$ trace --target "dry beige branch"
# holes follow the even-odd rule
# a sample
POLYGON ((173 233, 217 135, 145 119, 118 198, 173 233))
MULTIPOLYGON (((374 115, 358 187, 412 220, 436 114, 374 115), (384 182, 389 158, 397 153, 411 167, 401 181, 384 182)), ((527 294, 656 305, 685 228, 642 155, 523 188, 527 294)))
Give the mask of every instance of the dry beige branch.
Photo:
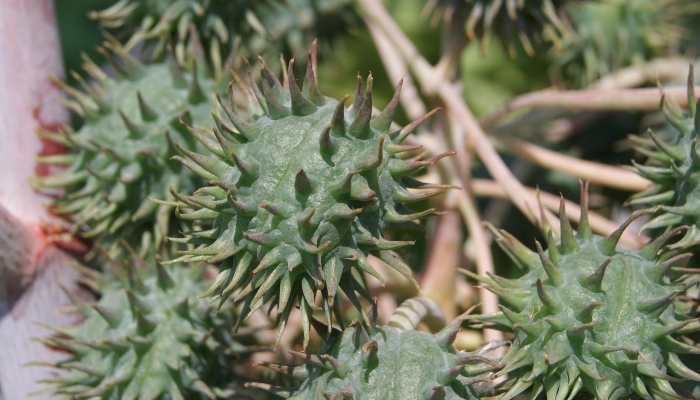
POLYGON ((455 271, 459 268, 460 250, 462 242, 462 223, 460 215, 453 211, 448 211, 447 213, 439 217, 432 242, 430 246, 430 253, 420 281, 420 285, 424 296, 436 301, 445 314, 445 318, 449 321, 453 320, 457 315, 456 305, 454 300, 456 291, 455 278, 455 271))
POLYGON ((539 166, 566 174, 604 186, 632 192, 639 192, 649 188, 652 183, 648 180, 630 171, 618 167, 580 159, 556 152, 513 137, 502 139, 492 137, 492 141, 497 149, 513 154, 526 159, 539 166))
POLYGON ((375 23, 367 21, 367 26, 370 33, 376 46, 383 63, 391 80, 395 82, 403 78, 403 83, 400 101, 409 118, 416 121, 428 112, 409 73, 406 63, 387 37, 375 23))
MULTIPOLYGON (((539 218, 537 201, 521 184, 513 175, 491 144, 464 101, 458 89, 435 70, 419 52, 405 34, 396 24, 379 0, 358 0, 367 21, 377 24, 385 33, 410 67, 413 74, 421 85, 421 89, 424 95, 438 97, 463 128, 476 153, 492 176, 503 187, 509 198, 524 215, 532 222, 539 223, 539 218)), ((545 218, 554 226, 558 226, 553 222, 557 220, 551 212, 545 212, 545 218)))
MULTIPOLYGON (((658 82, 676 81, 680 82, 684 81, 688 73, 688 63, 687 59, 659 58, 624 68, 603 77, 588 87, 588 89, 620 89, 640 87, 658 82)), ((563 140, 584 125, 586 125, 599 118, 600 113, 579 113, 572 116, 566 116, 567 112, 563 110, 547 109, 532 110, 524 115, 489 128, 490 133, 514 133, 522 130, 522 126, 535 126, 551 120, 551 124, 542 131, 542 139, 548 142, 557 142, 563 140)))
MULTIPOLYGON (((485 277, 487 272, 494 272, 489 240, 483 227, 480 216, 473 197, 469 190, 469 170, 470 164, 467 150, 460 132, 454 127, 450 127, 451 148, 460 150, 454 160, 453 167, 447 173, 453 182, 458 177, 465 190, 457 194, 451 194, 449 198, 456 198, 456 204, 465 222, 475 249, 474 254, 477 271, 485 277)), ((439 222, 440 226, 434 240, 433 250, 424 272, 421 286, 426 296, 436 299, 448 318, 454 318, 454 287, 456 268, 456 261, 451 263, 444 258, 451 253, 440 249, 442 245, 447 246, 457 238, 461 241, 461 224, 456 232, 454 222, 444 217, 439 222), (442 301, 449 297, 449 302, 442 301)), ((406 62, 396 50, 387 36, 373 21, 368 20, 367 25, 378 49, 390 77, 393 81, 404 77, 404 84, 402 92, 402 104, 412 119, 417 119, 425 114, 425 108, 408 73, 406 62)), ((483 311, 489 313, 498 311, 498 297, 487 290, 481 288, 480 293, 483 311)), ((501 332, 487 329, 485 333, 485 340, 495 340, 503 338, 501 332)), ((444 147, 444 139, 433 137, 433 147, 444 147)), ((453 201, 446 201, 446 206, 451 209, 453 201)))
POLYGON ((589 87, 593 89, 604 89, 627 88, 638 87, 650 83, 655 83, 657 80, 662 82, 670 80, 677 80, 682 81, 686 78, 688 71, 688 60, 680 58, 658 58, 621 69, 601 78, 589 87))
MULTIPOLYGON (((643 89, 598 89, 565 91, 553 90, 545 90, 521 95, 505 103, 482 117, 479 121, 483 129, 487 129, 500 119, 517 110, 550 108, 580 111, 586 110, 605 111, 651 111, 658 110, 662 92, 657 88, 645 88, 643 89)), ((664 88, 665 95, 672 101, 676 102, 681 107, 687 108, 687 88, 683 87, 670 87, 664 88)), ((696 92, 700 92, 700 87, 696 87, 696 92)))

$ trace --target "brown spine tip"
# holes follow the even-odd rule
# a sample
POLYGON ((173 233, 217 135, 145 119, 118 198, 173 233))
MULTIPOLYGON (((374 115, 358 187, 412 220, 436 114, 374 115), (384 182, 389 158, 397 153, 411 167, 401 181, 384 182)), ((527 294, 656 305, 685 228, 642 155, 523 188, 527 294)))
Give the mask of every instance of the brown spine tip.
POLYGON ((315 73, 315 67, 314 58, 311 51, 308 54, 307 68, 304 82, 302 92, 306 98, 310 99, 312 102, 318 106, 321 106, 325 104, 325 99, 318 89, 317 84, 315 73))
POLYGON ((378 344, 375 340, 371 340, 367 342, 362 346, 362 360, 364 365, 366 365, 374 359, 375 359, 378 351, 378 344))
POLYGON ((370 121, 372 113, 372 92, 373 80, 371 72, 367 79, 366 87, 361 107, 357 112, 353 121, 348 129, 350 135, 359 139, 365 139, 371 136, 370 121))
POLYGON ((290 115, 289 109, 281 104, 279 100, 275 95, 267 80, 263 79, 262 83, 263 89, 262 91, 267 109, 268 116, 272 119, 275 120, 281 119, 290 115))
POLYGON ((317 110, 317 106, 303 95, 296 82, 293 69, 295 59, 290 59, 288 68, 287 79, 291 100, 291 111, 293 115, 302 116, 310 115, 317 110))

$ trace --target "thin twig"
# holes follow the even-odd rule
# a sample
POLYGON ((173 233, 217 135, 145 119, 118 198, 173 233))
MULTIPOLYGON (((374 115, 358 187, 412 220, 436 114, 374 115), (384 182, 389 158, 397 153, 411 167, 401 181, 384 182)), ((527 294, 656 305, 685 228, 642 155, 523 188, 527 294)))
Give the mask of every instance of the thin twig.
MULTIPOLYGON (((530 221, 539 225, 538 207, 536 198, 526 191, 521 184, 513 175, 491 144, 464 101, 459 91, 453 87, 452 83, 444 80, 419 52, 405 34, 396 24, 379 0, 357 0, 363 10, 366 20, 376 23, 392 41, 394 45, 408 63, 417 81, 421 83, 421 89, 426 96, 438 96, 442 101, 447 109, 456 119, 463 128, 476 153, 492 176, 504 188, 509 198, 530 221)), ((545 217, 557 230, 559 226, 554 223, 556 219, 551 212, 546 212, 545 217)))
MULTIPOLYGON (((507 102, 480 118, 479 122, 483 128, 487 129, 500 119, 517 110, 550 108, 580 111, 585 110, 608 111, 651 111, 658 110, 662 92, 657 88, 645 88, 643 89, 600 89, 561 91, 555 90, 545 90, 521 95, 507 102)), ((663 90, 668 99, 674 101, 680 106, 687 109, 687 87, 668 87, 663 90)), ((696 92, 700 92, 700 87, 696 87, 696 92)))
MULTIPOLYGON (((470 153, 465 145, 463 130, 454 118, 447 118, 446 131, 450 134, 445 138, 451 148, 459 150, 452 161, 457 170, 451 176, 458 177, 463 187, 463 191, 451 193, 452 197, 456 197, 457 206, 467 226, 469 234, 468 243, 472 244, 471 249, 465 245, 465 254, 468 259, 473 259, 476 266, 477 273, 482 276, 495 273, 489 237, 484 228, 483 221, 476 202, 476 198, 472 190, 471 161, 470 153)), ((483 313, 492 313, 500 311, 498 307, 499 299, 495 294, 481 287, 479 294, 481 301, 481 309, 483 313)), ((503 332, 486 328, 483 332, 485 341, 503 340, 503 332)))
MULTIPOLYGON (((506 198, 506 194, 502 188, 494 181, 485 179, 472 179, 472 188, 477 196, 500 198, 506 198)), ((614 222, 594 212, 589 211, 589 222, 592 229, 595 233, 603 236, 607 236, 616 230, 619 226, 614 222)), ((625 231, 621 237, 620 244, 626 247, 634 249, 641 249, 650 239, 643 235, 634 233, 630 231, 625 231)), ((550 193, 540 191, 540 197, 543 207, 556 212, 559 208, 560 202, 560 197, 550 193)), ((580 218, 580 206, 575 203, 570 201, 566 201, 566 213, 569 220, 578 223, 580 218)), ((526 189, 534 195, 537 189, 530 188, 526 189)))
MULTIPOLYGON (((467 226, 471 240, 476 250, 474 254, 477 271, 484 276, 489 272, 493 273, 494 269, 488 237, 485 232, 474 199, 469 190, 469 158, 461 136, 453 129, 449 129, 453 134, 451 135, 452 147, 460 150, 454 160, 456 164, 456 171, 449 171, 448 175, 454 177, 458 176, 465 190, 449 197, 457 197, 457 206, 467 226)), ((450 262, 445 262, 444 255, 450 253, 440 250, 442 245, 448 245, 461 235, 455 233, 450 220, 444 217, 440 221, 440 231, 436 234, 432 254, 425 268, 421 286, 427 297, 438 295, 441 300, 447 294, 454 294, 454 273, 456 269, 450 267, 450 262)), ((404 85, 402 89, 402 104, 412 119, 417 119, 425 114, 425 108, 412 81, 409 77, 406 63, 384 32, 371 21, 367 21, 367 25, 389 75, 393 81, 404 75, 404 85)), ((483 312, 490 313, 498 311, 498 298, 491 292, 481 288, 480 293, 483 312)), ((486 341, 502 338, 502 333, 494 330, 484 331, 486 341)), ((454 304, 448 307, 439 302, 447 316, 454 309, 454 304)), ((448 201, 446 205, 449 209, 452 202, 448 201)))
POLYGON ((439 305, 449 322, 457 316, 456 306, 454 299, 456 290, 455 281, 456 272, 459 266, 460 250, 462 239, 462 225, 461 217, 455 211, 449 211, 437 219, 434 236, 430 246, 430 253, 424 269, 420 283, 421 289, 425 297, 435 300, 439 305))
POLYGON ((674 79, 684 80, 688 72, 688 59, 679 59, 659 58, 618 70, 602 78, 590 85, 591 89, 604 89, 627 88, 638 87, 648 83, 654 83, 657 81, 676 80, 674 79))
POLYGON ((377 25, 371 21, 366 21, 366 24, 389 76, 392 81, 396 82, 403 77, 403 83, 400 100, 401 104, 409 118, 413 120, 417 120, 426 114, 427 110, 412 79, 408 73, 408 70, 405 62, 390 41, 377 25))
MULTIPOLYGON (((672 81, 683 81, 687 75, 688 67, 688 61, 684 59, 674 59, 660 58, 621 69, 603 77, 589 86, 588 89, 629 89, 659 82, 672 81)), ((563 140, 575 131, 599 118, 601 114, 588 112, 572 116, 566 116, 566 111, 551 109, 532 110, 525 115, 490 128, 490 133, 511 133, 522 130, 524 126, 535 126, 551 120, 549 126, 543 130, 541 136, 546 142, 555 142, 563 140)))
MULTIPOLYGON (((475 249, 474 254, 477 273, 481 276, 488 276, 488 273, 494 273, 493 258, 490 249, 490 244, 489 239, 484 230, 474 198, 465 193, 459 193, 459 210, 463 218, 468 224, 467 228, 470 234, 469 238, 475 249)), ((487 314, 498 312, 498 297, 493 293, 484 288, 480 288, 479 292, 482 313, 487 314)), ((502 332, 490 329, 484 330, 484 339, 487 341, 503 339, 502 332)))
POLYGON ((541 167, 563 173, 604 186, 632 192, 638 192, 648 189, 651 185, 650 181, 632 172, 618 167, 571 157, 513 137, 509 137, 503 140, 492 136, 492 141, 497 149, 522 157, 541 167))

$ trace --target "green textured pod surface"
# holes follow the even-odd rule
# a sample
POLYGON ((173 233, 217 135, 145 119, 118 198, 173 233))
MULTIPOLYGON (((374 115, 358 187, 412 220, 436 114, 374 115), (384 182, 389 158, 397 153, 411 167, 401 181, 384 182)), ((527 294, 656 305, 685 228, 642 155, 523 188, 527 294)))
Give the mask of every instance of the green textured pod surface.
POLYGON ((105 28, 120 28, 131 37, 127 47, 144 40, 153 45, 150 50, 154 58, 159 58, 164 52, 171 37, 175 42, 175 51, 179 62, 184 65, 188 54, 204 51, 213 68, 215 77, 221 76, 223 62, 232 50, 239 56, 242 50, 245 55, 269 54, 276 57, 280 51, 303 52, 316 37, 325 42, 346 31, 349 26, 360 24, 359 20, 348 0, 121 0, 108 8, 90 13, 90 17, 99 20, 105 28))
POLYGON ((573 2, 569 0, 475 0, 468 1, 459 0, 438 0, 436 6, 446 20, 450 22, 455 35, 465 36, 470 40, 478 39, 483 41, 481 46, 485 46, 485 36, 493 32, 501 41, 512 56, 516 54, 516 43, 530 56, 535 56, 537 44, 543 42, 559 44, 563 37, 571 36, 572 30, 568 21, 567 8, 573 2))
POLYGON ((508 364, 498 375, 508 374, 512 388, 498 399, 511 399, 529 388, 534 399, 541 394, 549 399, 571 399, 581 390, 600 400, 637 398, 648 399, 675 399, 679 397, 669 383, 700 377, 681 363, 677 354, 700 354, 700 349, 679 339, 679 335, 700 330, 699 321, 675 313, 673 300, 699 281, 686 275, 668 274, 673 262, 687 256, 674 253, 656 254, 671 235, 659 237, 640 251, 631 251, 617 247, 617 240, 630 222, 644 212, 637 213, 608 238, 593 235, 588 225, 586 205, 588 192, 582 188, 582 214, 578 234, 574 234, 562 207, 560 211, 562 239, 557 243, 550 238, 548 251, 544 252, 537 242, 539 254, 531 251, 507 233, 494 231, 502 247, 514 261, 525 267, 529 272, 516 280, 497 277, 481 278, 503 302, 501 313, 472 317, 515 332, 513 344, 501 361, 508 364))
POLYGON ((693 14, 697 15, 698 11, 690 6, 691 2, 683 0, 603 0, 571 4, 567 7, 571 22, 574 27, 575 35, 565 38, 560 48, 552 49, 550 53, 554 68, 558 69, 565 79, 573 80, 575 84, 580 87, 593 83, 597 79, 621 68, 645 61, 665 53, 681 39, 682 33, 681 19, 693 14))
POLYGON ((650 189, 631 196, 629 204, 649 206, 658 206, 659 210, 655 213, 655 217, 644 225, 644 229, 672 229, 682 225, 690 225, 689 229, 682 240, 673 245, 677 248, 695 247, 700 239, 700 158, 697 147, 698 135, 700 131, 700 121, 697 111, 698 107, 694 89, 694 70, 691 64, 688 80, 688 97, 689 111, 685 112, 664 101, 661 108, 668 122, 677 132, 673 139, 665 141, 650 130, 648 139, 636 137, 631 137, 637 144, 637 151, 647 156, 649 160, 648 165, 641 165, 633 161, 632 170, 655 183, 650 189))
POLYGON ((41 340, 47 344, 73 353, 72 357, 53 366, 63 371, 58 376, 45 382, 53 393, 67 399, 150 399, 205 399, 226 398, 235 393, 240 399, 259 399, 260 394, 243 387, 241 382, 236 380, 233 368, 234 361, 251 351, 234 340, 230 333, 229 310, 222 310, 217 315, 214 307, 196 297, 208 283, 202 278, 203 268, 186 268, 179 265, 166 267, 140 267, 126 266, 127 272, 110 267, 104 274, 86 268, 87 280, 100 290, 101 299, 94 304, 89 304, 69 294, 77 309, 86 318, 82 324, 69 328, 55 328, 60 336, 41 340))
POLYGON ((415 224, 414 220, 433 214, 434 208, 414 213, 403 205, 442 193, 444 187, 421 184, 407 176, 452 153, 441 154, 427 160, 398 158, 397 154, 417 150, 419 146, 398 145, 424 118, 402 129, 390 129, 401 87, 381 115, 372 120, 372 76, 363 92, 360 77, 353 107, 346 109, 347 95, 341 102, 322 96, 317 89, 310 62, 302 91, 293 76, 293 59, 289 67, 289 80, 286 89, 263 63, 261 89, 254 83, 250 73, 238 92, 245 100, 251 120, 244 121, 231 102, 224 106, 229 122, 217 118, 215 132, 218 142, 209 146, 217 157, 207 157, 182 148, 185 155, 205 173, 200 174, 210 183, 193 195, 173 193, 178 200, 195 209, 193 213, 182 213, 179 217, 190 220, 214 220, 214 229, 193 232, 182 242, 201 245, 174 261, 193 261, 221 262, 219 277, 207 294, 218 293, 225 299, 236 290, 235 300, 244 300, 251 313, 267 302, 277 306, 282 329, 293 306, 300 305, 307 343, 310 314, 319 308, 313 299, 320 291, 328 320, 339 289, 358 307, 355 290, 366 295, 362 279, 350 272, 367 272, 382 280, 367 260, 367 255, 374 254, 412 281, 410 268, 392 251, 414 242, 386 240, 381 233, 391 224, 415 224), (407 186, 431 189, 420 193, 409 192, 407 186))
POLYGON ((130 39, 127 48, 142 41, 153 44, 152 56, 156 59, 164 54, 169 40, 174 40, 177 59, 182 65, 186 62, 188 53, 193 53, 192 45, 199 46, 204 43, 204 48, 197 48, 196 51, 204 50, 212 64, 217 69, 216 76, 220 76, 222 60, 226 58, 237 35, 247 43, 253 38, 267 35, 257 14, 266 10, 270 12, 270 6, 278 0, 119 0, 106 9, 89 13, 90 18, 99 20, 104 28, 121 28, 130 39))
POLYGON ((347 33, 353 27, 361 26, 362 22, 360 18, 354 10, 352 0, 287 0, 287 2, 274 4, 271 12, 261 13, 260 18, 262 23, 266 28, 269 38, 284 50, 286 54, 303 54, 313 40, 321 41, 321 48, 332 48, 335 39, 347 33))
MULTIPOLYGON (((252 384, 264 388, 284 397, 298 400, 327 399, 365 399, 370 400, 391 399, 402 400, 447 399, 479 399, 488 387, 485 383, 490 376, 486 373, 498 367, 498 362, 481 354, 490 351, 489 347, 473 353, 455 350, 452 344, 459 330, 460 319, 444 327, 444 316, 442 322, 443 329, 436 334, 413 330, 421 319, 416 317, 432 308, 442 315, 437 304, 424 298, 414 298, 403 303, 387 326, 376 326, 373 319, 367 329, 357 318, 344 332, 335 331, 328 340, 326 351, 319 355, 310 355, 292 352, 292 354, 307 361, 306 365, 280 365, 265 363, 267 367, 304 380, 299 387, 287 389, 260 384, 252 384)), ((374 308, 367 313, 371 316, 376 316, 376 302, 374 308)))
POLYGON ((94 238, 117 259, 116 246, 122 238, 143 257, 151 256, 161 249, 164 238, 181 229, 182 222, 174 218, 172 204, 156 203, 150 199, 173 201, 168 192, 170 186, 192 191, 204 181, 172 157, 178 153, 172 145, 173 139, 203 152, 207 151, 187 131, 183 122, 194 126, 211 125, 211 112, 218 110, 212 102, 216 84, 211 80, 193 76, 168 63, 142 65, 128 56, 123 49, 115 45, 115 52, 121 56, 124 66, 117 78, 110 78, 92 62, 86 61, 85 68, 94 80, 88 83, 80 79, 83 84, 83 91, 61 84, 71 99, 64 102, 85 120, 78 131, 67 128, 59 134, 39 132, 40 136, 67 146, 70 150, 67 154, 38 158, 39 162, 66 165, 65 169, 53 175, 33 179, 33 186, 43 189, 62 188, 66 192, 55 201, 52 208, 55 213, 66 216, 83 237, 94 238))

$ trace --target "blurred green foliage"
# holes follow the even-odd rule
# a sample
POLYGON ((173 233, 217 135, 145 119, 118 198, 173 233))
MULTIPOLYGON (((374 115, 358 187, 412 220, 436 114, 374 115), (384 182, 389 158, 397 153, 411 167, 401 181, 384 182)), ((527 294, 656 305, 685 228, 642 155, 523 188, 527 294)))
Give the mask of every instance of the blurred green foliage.
MULTIPOLYGON (((100 9, 112 4, 113 0, 55 0, 55 6, 58 23, 61 45, 64 57, 64 66, 67 71, 80 69, 81 59, 81 53, 85 53, 95 61, 101 63, 103 59, 96 51, 96 47, 104 41, 100 32, 97 22, 88 19, 87 14, 90 10, 100 9)), ((70 83, 74 83, 69 74, 66 74, 70 83)))

